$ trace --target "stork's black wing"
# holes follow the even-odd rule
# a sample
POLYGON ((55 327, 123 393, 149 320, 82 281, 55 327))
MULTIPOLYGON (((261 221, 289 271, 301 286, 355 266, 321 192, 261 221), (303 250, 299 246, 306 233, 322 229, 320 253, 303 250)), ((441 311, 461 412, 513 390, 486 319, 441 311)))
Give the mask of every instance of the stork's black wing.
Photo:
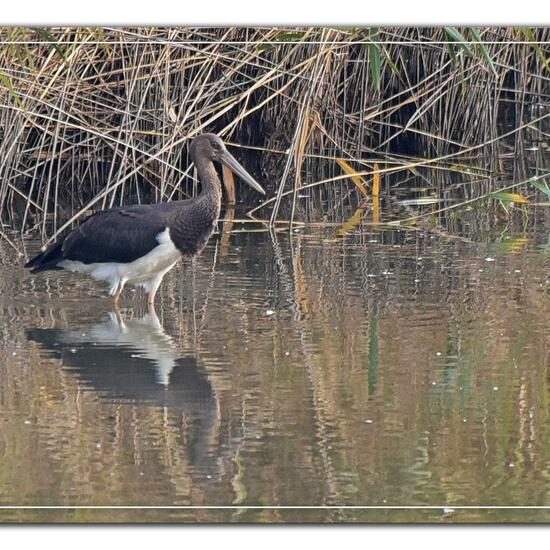
POLYGON ((175 202, 151 205, 141 205, 107 210, 96 213, 44 252, 36 256, 25 265, 34 272, 57 268, 57 264, 63 260, 79 261, 86 264, 98 262, 114 262, 129 263, 145 255, 159 244, 156 237, 167 227, 174 209, 179 207, 175 202))

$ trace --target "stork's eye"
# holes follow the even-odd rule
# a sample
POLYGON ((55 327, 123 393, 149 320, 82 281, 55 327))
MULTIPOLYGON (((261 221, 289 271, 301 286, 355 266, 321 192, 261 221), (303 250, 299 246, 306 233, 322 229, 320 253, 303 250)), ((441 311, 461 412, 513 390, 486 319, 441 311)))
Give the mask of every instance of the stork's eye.
POLYGON ((220 143, 212 141, 211 143, 212 147, 216 150, 220 150, 221 148, 221 147, 220 143))

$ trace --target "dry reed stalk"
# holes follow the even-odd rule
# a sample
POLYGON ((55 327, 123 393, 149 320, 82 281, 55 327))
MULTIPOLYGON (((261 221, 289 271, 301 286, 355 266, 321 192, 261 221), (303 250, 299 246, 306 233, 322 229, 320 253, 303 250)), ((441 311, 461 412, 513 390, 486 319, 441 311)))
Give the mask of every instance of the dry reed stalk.
MULTIPOLYGON (((529 132, 543 136, 549 132, 547 108, 550 95, 548 29, 488 28, 477 29, 357 28, 71 28, 32 29, 20 27, 0 29, 0 221, 23 232, 37 227, 50 242, 92 208, 144 201, 151 202, 191 196, 197 189, 186 153, 188 140, 202 131, 216 131, 227 140, 264 152, 251 168, 261 180, 267 180, 272 197, 250 212, 269 207, 272 225, 284 214, 291 218, 320 219, 324 212, 354 211, 362 194, 348 185, 335 160, 343 158, 354 165, 385 164, 378 174, 402 173, 429 182, 425 166, 453 172, 457 158, 470 166, 471 181, 453 188, 468 200, 491 192, 479 182, 479 174, 492 176, 506 172, 503 156, 511 145, 519 158, 529 132), (502 130, 504 115, 513 119, 513 129, 502 130)), ((440 173, 437 185, 451 187, 440 173)), ((373 170, 363 170, 358 176, 373 176, 373 170)))

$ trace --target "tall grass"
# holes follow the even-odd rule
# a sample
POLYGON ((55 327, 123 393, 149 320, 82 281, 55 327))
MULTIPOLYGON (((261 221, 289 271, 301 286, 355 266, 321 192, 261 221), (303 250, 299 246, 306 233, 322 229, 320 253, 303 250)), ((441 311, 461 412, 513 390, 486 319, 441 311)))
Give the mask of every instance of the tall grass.
MULTIPOLYGON (((453 187, 465 201, 500 188, 498 176, 509 173, 507 155, 521 152, 525 140, 548 139, 550 110, 549 29, 485 28, 33 28, 1 28, 0 34, 0 220, 21 232, 36 230, 52 237, 91 210, 127 203, 164 201, 193 195, 198 187, 187 154, 188 140, 204 131, 214 131, 241 150, 235 152, 267 188, 271 197, 252 213, 273 222, 283 216, 310 220, 342 215, 344 208, 359 203, 364 197, 342 162, 369 184, 375 173, 388 193, 423 181, 433 185, 443 175, 453 174, 453 187)), ((512 178, 526 177, 528 166, 512 178)))

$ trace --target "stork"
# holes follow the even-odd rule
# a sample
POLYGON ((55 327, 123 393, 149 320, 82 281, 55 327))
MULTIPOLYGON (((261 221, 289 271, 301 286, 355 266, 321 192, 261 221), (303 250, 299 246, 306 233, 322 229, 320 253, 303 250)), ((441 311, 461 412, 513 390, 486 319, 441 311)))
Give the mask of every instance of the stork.
POLYGON ((25 264, 34 273, 59 269, 88 274, 95 279, 105 281, 110 285, 110 291, 116 305, 125 284, 143 287, 147 293, 149 305, 153 307, 156 293, 165 274, 174 267, 180 258, 195 256, 201 252, 215 229, 220 213, 222 192, 220 181, 213 162, 221 162, 258 192, 265 195, 264 190, 228 151, 222 140, 216 134, 204 133, 190 143, 190 155, 199 176, 202 188, 200 194, 195 198, 165 203, 114 208, 97 212, 58 241, 25 264))

